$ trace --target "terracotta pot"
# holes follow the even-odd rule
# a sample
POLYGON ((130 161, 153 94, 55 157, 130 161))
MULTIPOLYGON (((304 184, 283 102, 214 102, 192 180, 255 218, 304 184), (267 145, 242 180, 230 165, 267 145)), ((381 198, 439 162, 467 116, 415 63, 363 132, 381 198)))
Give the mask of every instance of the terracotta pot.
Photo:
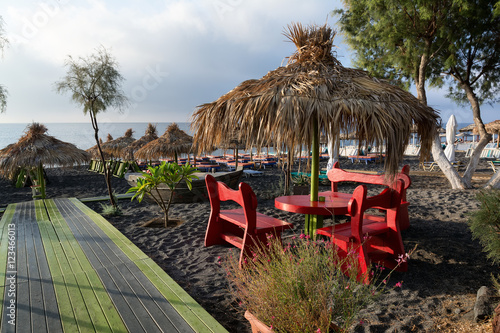
POLYGON ((244 315, 246 319, 250 322, 252 330, 252 333, 272 333, 273 331, 272 329, 265 324, 259 320, 251 313, 247 310, 244 315))

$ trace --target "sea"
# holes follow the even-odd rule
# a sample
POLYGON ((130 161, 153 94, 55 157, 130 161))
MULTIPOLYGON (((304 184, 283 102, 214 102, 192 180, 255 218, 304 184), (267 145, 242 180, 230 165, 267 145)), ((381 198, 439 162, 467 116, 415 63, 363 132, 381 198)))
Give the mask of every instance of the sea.
MULTIPOLYGON (((44 123, 48 130, 46 134, 54 137, 60 140, 71 143, 84 150, 89 148, 95 145, 94 131, 90 122, 86 123, 44 123)), ((115 139, 124 135, 125 131, 131 127, 133 131, 133 137, 137 139, 144 135, 148 124, 147 122, 137 122, 133 123, 129 122, 106 123, 98 123, 99 129, 99 136, 104 142, 109 134, 115 139)), ((22 123, 0 123, 0 149, 5 147, 10 144, 15 143, 24 135, 27 128, 30 124, 22 123)), ((162 135, 171 123, 169 122, 155 123, 157 130, 159 136, 162 135)), ((189 122, 178 122, 177 125, 189 135, 193 135, 189 122)), ((351 145, 355 142, 351 140, 345 140, 341 146, 351 145)), ((469 125, 469 123, 458 123, 457 130, 469 125)))

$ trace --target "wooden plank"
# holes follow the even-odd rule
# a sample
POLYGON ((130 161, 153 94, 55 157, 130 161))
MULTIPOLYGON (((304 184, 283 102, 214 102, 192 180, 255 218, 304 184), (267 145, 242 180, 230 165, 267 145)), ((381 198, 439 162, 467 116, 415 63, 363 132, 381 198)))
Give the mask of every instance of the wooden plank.
POLYGON ((15 317, 11 317, 16 313, 10 313, 9 306, 11 306, 11 300, 14 299, 11 295, 10 285, 7 274, 8 271, 16 268, 11 262, 13 257, 9 252, 9 236, 12 236, 12 223, 16 208, 16 204, 8 206, 1 220, 1 229, 2 231, 0 237, 0 279, 1 285, 0 289, 1 305, 0 328, 2 332, 13 331, 13 325, 9 324, 9 320, 15 320, 15 317))
POLYGON ((73 198, 69 200, 84 213, 92 219, 100 229, 104 231, 113 242, 130 258, 155 286, 176 310, 191 326, 196 332, 227 332, 223 326, 219 323, 204 309, 185 291, 153 261, 148 257, 129 240, 101 216, 77 200, 73 198))
MULTIPOLYGON (((109 196, 96 196, 98 197, 93 197, 83 198, 79 199, 80 201, 85 203, 88 202, 93 202, 104 201, 109 200, 109 196)), ((134 193, 126 193, 124 194, 117 194, 115 195, 116 199, 120 200, 125 199, 130 199, 133 197, 134 193)))
MULTIPOLYGON (((98 298, 95 292, 92 284, 98 281, 95 276, 88 278, 88 276, 96 274, 82 249, 52 200, 46 200, 45 202, 49 216, 53 224, 60 241, 68 263, 71 268, 73 275, 65 275, 65 279, 75 279, 71 282, 74 287, 69 288, 69 293, 71 302, 78 305, 74 310, 80 330, 87 329, 91 332, 93 328, 99 328, 99 332, 111 331, 110 324, 107 319, 111 318, 114 322, 112 323, 118 325, 123 323, 118 319, 118 315, 112 304, 110 299, 103 299, 104 294, 100 293, 98 298), (105 303, 105 312, 101 307, 101 302, 105 303), (110 312, 110 317, 105 317, 106 310, 110 312)), ((97 288, 105 288, 101 283, 97 288)), ((123 330, 124 326, 119 329, 123 330)))
POLYGON ((146 332, 160 330, 167 332, 184 331, 190 328, 186 323, 149 281, 145 275, 137 267, 109 238, 88 216, 80 211, 70 202, 58 200, 57 205, 76 237, 83 240, 85 238, 79 236, 85 235, 86 241, 81 241, 81 245, 95 268, 102 274, 106 270, 106 278, 103 282, 107 288, 117 288, 122 295, 112 292, 111 296, 119 310, 130 307, 146 332), (113 280, 114 284, 108 279, 108 275, 113 280))

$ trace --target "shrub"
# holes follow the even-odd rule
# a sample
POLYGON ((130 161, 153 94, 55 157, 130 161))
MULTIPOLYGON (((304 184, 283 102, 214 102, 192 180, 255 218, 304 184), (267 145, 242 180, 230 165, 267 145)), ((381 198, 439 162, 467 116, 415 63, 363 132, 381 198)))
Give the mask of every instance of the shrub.
POLYGON ((492 260, 494 264, 500 264, 500 190, 485 190, 478 193, 476 197, 480 204, 479 209, 471 214, 468 222, 474 238, 479 240, 488 258, 492 260))
POLYGON ((357 256, 354 252, 343 259, 338 257, 334 244, 324 241, 312 241, 307 236, 293 237, 291 242, 283 246, 279 239, 270 237, 267 245, 257 247, 251 257, 246 260, 243 268, 239 268, 238 255, 231 255, 222 263, 226 269, 231 293, 238 300, 243 310, 248 310, 261 321, 277 332, 327 332, 333 327, 337 330, 345 330, 352 325, 360 310, 375 299, 381 291, 385 279, 377 285, 373 283, 369 285, 358 282, 364 280, 359 273, 357 256))

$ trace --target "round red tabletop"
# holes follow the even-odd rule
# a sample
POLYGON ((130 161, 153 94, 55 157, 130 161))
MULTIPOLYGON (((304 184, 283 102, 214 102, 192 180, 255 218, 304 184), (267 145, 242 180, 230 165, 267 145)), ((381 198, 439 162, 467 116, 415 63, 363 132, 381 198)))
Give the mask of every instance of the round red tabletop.
POLYGON ((325 202, 317 201, 310 202, 310 195, 299 195, 283 196, 275 198, 275 208, 282 210, 301 214, 320 215, 344 215, 348 213, 347 207, 348 203, 352 196, 352 194, 336 192, 332 192, 325 196, 325 202))

